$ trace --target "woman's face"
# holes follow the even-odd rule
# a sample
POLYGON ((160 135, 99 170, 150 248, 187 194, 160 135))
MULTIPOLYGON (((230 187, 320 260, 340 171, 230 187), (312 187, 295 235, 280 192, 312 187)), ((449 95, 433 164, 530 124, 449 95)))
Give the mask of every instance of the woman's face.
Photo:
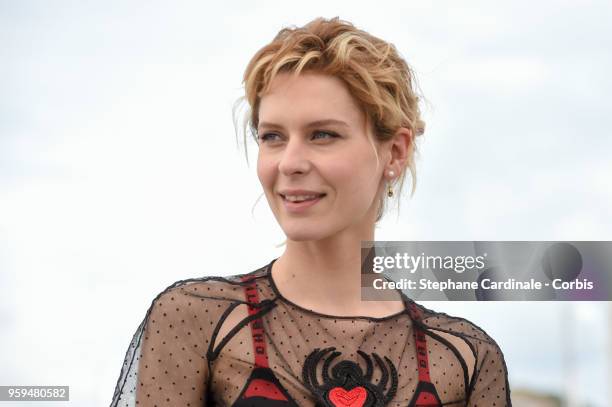
POLYGON ((378 161, 371 132, 366 126, 365 117, 343 82, 336 77, 312 73, 301 74, 295 78, 287 73, 280 73, 273 81, 269 92, 263 95, 260 104, 258 134, 259 146, 257 172, 272 211, 288 239, 298 241, 323 239, 347 230, 356 232, 361 236, 372 228, 375 220, 379 193, 382 187, 383 168, 378 161))

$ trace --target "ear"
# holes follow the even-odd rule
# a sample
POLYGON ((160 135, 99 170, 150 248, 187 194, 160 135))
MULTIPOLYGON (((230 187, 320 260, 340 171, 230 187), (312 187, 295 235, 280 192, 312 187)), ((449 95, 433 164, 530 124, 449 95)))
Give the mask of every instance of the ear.
POLYGON ((409 129, 401 126, 396 132, 394 136, 390 141, 390 150, 391 156, 386 169, 388 170, 392 170, 399 175, 406 166, 410 154, 413 149, 413 132, 409 129))

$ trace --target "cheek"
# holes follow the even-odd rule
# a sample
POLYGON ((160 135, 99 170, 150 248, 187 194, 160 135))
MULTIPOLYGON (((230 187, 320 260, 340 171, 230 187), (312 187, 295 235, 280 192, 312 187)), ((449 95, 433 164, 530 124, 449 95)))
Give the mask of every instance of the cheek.
POLYGON ((344 192, 353 190, 358 183, 355 172, 356 168, 349 163, 345 162, 338 162, 337 164, 329 165, 327 173, 329 180, 335 187, 339 192, 344 192))
POLYGON ((377 169, 376 160, 372 153, 356 152, 356 153, 342 159, 335 160, 327 166, 327 176, 330 182, 334 184, 338 191, 343 194, 343 198, 353 200, 358 196, 364 198, 373 193, 377 188, 377 169))
POLYGON ((260 160, 258 160, 256 170, 258 178, 261 184, 263 185, 264 183, 263 171, 262 166, 260 162, 260 160))
POLYGON ((257 174, 261 184, 266 189, 270 188, 273 184, 274 181, 273 166, 270 162, 270 160, 264 159, 262 157, 258 157, 257 166, 257 174))

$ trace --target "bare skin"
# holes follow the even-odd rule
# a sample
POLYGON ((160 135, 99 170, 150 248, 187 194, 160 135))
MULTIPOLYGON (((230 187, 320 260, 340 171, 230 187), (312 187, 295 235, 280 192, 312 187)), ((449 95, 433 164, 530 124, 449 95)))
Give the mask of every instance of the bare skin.
POLYGON ((384 317, 402 311, 404 307, 399 295, 395 301, 361 301, 360 273, 361 267, 361 241, 374 239, 375 222, 379 195, 384 192, 387 182, 397 177, 405 166, 412 135, 408 128, 400 128, 391 140, 383 143, 376 141, 364 114, 342 81, 334 77, 311 73, 301 74, 296 77, 283 72, 274 79, 270 91, 262 97, 259 114, 259 148, 257 172, 271 209, 287 237, 286 250, 273 265, 272 276, 277 287, 283 296, 298 305, 326 315, 384 317), (300 212, 290 210, 281 192, 296 189, 325 194, 317 203, 300 212), (344 122, 310 126, 311 122, 331 119, 344 122))

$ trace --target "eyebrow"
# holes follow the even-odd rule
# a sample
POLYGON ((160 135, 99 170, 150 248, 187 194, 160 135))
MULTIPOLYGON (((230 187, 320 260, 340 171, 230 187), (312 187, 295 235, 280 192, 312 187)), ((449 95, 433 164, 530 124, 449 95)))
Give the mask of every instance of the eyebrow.
MULTIPOLYGON (((347 123, 343 121, 335 119, 325 119, 323 120, 319 120, 311 122, 305 125, 304 128, 310 128, 327 125, 333 124, 348 127, 350 126, 347 123)), ((275 123, 267 122, 260 122, 258 128, 266 127, 283 129, 283 126, 275 123)))

